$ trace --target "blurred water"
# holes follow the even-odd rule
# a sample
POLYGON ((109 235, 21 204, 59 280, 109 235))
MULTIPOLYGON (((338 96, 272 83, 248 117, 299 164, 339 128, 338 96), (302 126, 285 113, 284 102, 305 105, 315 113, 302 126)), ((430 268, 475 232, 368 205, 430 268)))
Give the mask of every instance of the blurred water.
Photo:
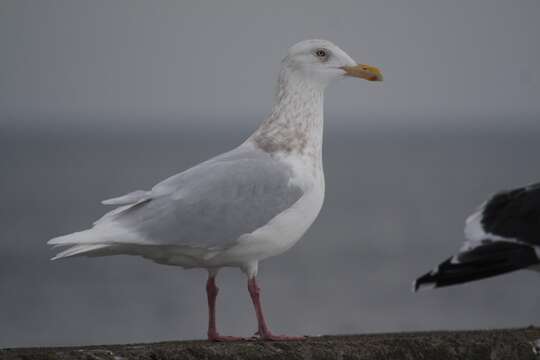
MULTIPOLYGON (((460 247, 464 217, 493 191, 539 180, 540 126, 493 128, 382 128, 340 124, 327 126, 325 142, 326 202, 317 221, 298 245, 286 254, 261 263, 260 271, 263 299, 271 327, 277 332, 304 335, 438 329, 506 327, 540 323, 539 275, 525 271, 459 287, 411 294, 411 281, 460 247)), ((206 329, 205 271, 185 271, 126 256, 49 262, 52 253, 44 243, 51 237, 85 228, 106 210, 98 201, 133 190, 148 188, 161 179, 235 146, 253 129, 248 126, 168 126, 161 129, 152 124, 126 129, 111 129, 104 123, 76 128, 58 125, 45 127, 7 126, 0 129, 0 222, 0 347, 10 346, 133 342, 204 337, 206 329)), ((235 269, 222 271, 218 280, 222 290, 218 299, 218 324, 223 334, 250 335, 256 326, 243 275, 235 269)))

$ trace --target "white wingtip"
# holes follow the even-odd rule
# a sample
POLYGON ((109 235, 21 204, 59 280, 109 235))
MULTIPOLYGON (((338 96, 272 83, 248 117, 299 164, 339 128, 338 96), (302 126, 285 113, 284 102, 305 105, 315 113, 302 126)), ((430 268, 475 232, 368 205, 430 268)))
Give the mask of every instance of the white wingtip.
POLYGON ((105 205, 128 205, 148 198, 148 191, 138 190, 134 191, 122 196, 108 199, 102 201, 101 203, 105 205))
POLYGON ((73 246, 59 253, 51 259, 51 261, 58 260, 58 259, 70 257, 80 255, 87 255, 90 253, 103 248, 109 247, 109 245, 103 244, 96 244, 92 245, 79 245, 73 246))
POLYGON ((81 231, 53 238, 47 241, 47 244, 55 246, 70 245, 80 243, 90 239, 94 239, 93 233, 91 233, 91 229, 81 231))

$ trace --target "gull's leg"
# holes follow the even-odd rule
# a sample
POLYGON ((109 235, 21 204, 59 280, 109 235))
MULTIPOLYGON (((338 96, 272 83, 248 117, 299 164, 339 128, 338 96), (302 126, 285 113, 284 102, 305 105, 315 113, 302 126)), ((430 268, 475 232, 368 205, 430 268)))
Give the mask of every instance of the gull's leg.
POLYGON ((256 315, 258 323, 258 330, 256 334, 260 336, 264 340, 280 341, 285 340, 302 340, 306 338, 300 336, 291 336, 275 335, 270 331, 268 327, 264 316, 260 299, 260 289, 257 284, 255 275, 248 278, 248 290, 255 308, 256 315))
POLYGON ((227 336, 223 336, 219 335, 216 325, 216 314, 215 310, 216 300, 219 290, 215 283, 216 272, 209 271, 209 275, 206 286, 208 305, 209 316, 208 331, 207 335, 209 341, 233 341, 244 340, 240 337, 227 336))

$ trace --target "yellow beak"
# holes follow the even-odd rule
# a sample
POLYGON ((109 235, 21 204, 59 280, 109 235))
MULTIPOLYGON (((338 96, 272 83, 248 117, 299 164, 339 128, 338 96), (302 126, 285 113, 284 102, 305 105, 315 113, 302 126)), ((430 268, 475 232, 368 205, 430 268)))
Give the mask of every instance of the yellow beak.
POLYGON ((345 71, 345 75, 365 79, 369 81, 383 81, 383 76, 380 70, 373 66, 362 64, 354 66, 344 66, 340 68, 345 71))

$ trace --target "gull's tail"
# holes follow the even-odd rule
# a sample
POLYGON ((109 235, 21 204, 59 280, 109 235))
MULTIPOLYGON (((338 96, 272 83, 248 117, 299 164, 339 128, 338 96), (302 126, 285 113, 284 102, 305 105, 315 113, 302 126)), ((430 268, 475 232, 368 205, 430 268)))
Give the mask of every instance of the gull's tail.
POLYGON ((130 244, 144 244, 144 241, 135 233, 124 228, 115 222, 115 220, 136 207, 141 206, 150 201, 149 192, 138 190, 123 196, 103 201, 105 205, 117 205, 118 207, 107 213, 95 222, 92 228, 58 237, 51 239, 46 243, 55 247, 62 247, 66 248, 51 259, 52 260, 76 256, 99 256, 114 255, 118 253, 118 249, 123 245, 130 244))
POLYGON ((103 242, 99 242, 100 237, 98 231, 97 233, 94 228, 54 238, 46 243, 55 247, 69 247, 62 251, 52 258, 51 260, 55 260, 68 257, 85 255, 86 256, 96 256, 98 252, 102 253, 105 248, 108 248, 112 245, 103 242))
POLYGON ((533 247, 526 245, 516 243, 499 241, 484 244, 450 258, 441 263, 436 269, 418 278, 413 285, 413 292, 423 288, 436 288, 459 284, 490 277, 526 268, 533 265, 540 264, 540 261, 533 247))
POLYGON ((71 257, 76 256, 99 256, 104 254, 103 250, 110 247, 110 245, 102 244, 98 244, 94 245, 80 245, 72 246, 65 250, 58 253, 58 254, 51 258, 51 260, 57 260, 63 258, 71 257))
POLYGON ((47 243, 55 248, 60 247, 66 248, 51 259, 53 260, 76 256, 101 256, 116 255, 120 249, 130 245, 144 245, 143 241, 136 233, 127 231, 121 227, 108 224, 101 224, 92 228, 58 237, 51 239, 47 243))

